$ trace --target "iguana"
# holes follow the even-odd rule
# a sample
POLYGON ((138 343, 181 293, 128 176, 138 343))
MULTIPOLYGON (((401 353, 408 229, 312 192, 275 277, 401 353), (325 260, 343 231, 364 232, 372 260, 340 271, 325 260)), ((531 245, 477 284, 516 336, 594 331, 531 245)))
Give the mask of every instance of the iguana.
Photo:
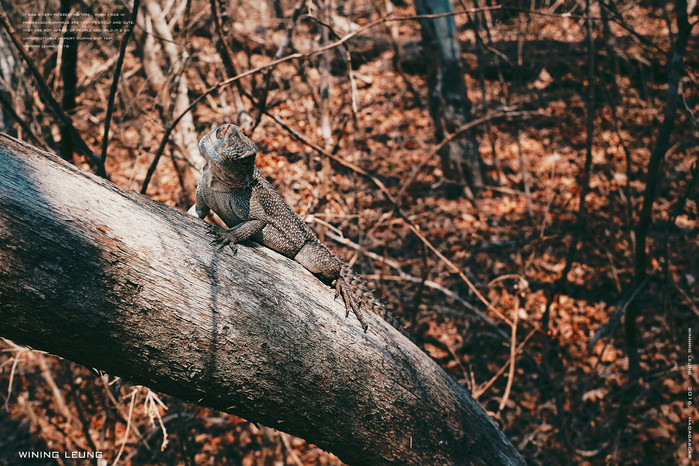
POLYGON ((204 135, 199 142, 199 151, 207 161, 196 191, 196 204, 189 210, 203 220, 213 210, 230 229, 213 228, 216 235, 214 242, 222 247, 229 244, 235 249, 238 242, 251 239, 296 261, 336 290, 336 297, 341 296, 346 308, 346 317, 352 310, 366 333, 368 326, 362 313, 369 309, 382 315, 386 312, 380 303, 375 302, 362 281, 354 275, 346 264, 321 243, 315 234, 292 209, 255 166, 256 145, 234 124, 223 124, 204 135))

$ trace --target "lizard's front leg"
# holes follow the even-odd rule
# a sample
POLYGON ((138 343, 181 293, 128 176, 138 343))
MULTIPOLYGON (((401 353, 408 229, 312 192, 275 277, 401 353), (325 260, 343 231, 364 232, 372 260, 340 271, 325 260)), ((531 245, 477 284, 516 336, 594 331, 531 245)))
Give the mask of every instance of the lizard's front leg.
POLYGON ((217 236, 212 242, 212 244, 219 244, 219 250, 225 246, 230 244, 234 252, 237 252, 237 243, 239 243, 250 238, 262 230, 267 223, 262 220, 248 220, 230 229, 224 230, 215 229, 213 233, 217 236))

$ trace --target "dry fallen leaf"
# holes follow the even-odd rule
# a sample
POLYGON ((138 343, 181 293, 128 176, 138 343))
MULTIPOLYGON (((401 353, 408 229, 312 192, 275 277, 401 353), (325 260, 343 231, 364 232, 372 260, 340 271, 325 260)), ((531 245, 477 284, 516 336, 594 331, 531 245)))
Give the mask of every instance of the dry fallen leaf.
POLYGON ((605 398, 608 392, 607 388, 598 388, 588 391, 583 394, 582 401, 588 401, 595 402, 601 400, 605 398))

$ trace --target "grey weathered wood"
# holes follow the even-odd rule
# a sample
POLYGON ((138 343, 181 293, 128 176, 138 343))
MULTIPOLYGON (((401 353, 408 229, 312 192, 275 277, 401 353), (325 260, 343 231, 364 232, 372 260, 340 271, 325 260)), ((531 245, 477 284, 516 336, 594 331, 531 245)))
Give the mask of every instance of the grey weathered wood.
POLYGON ((236 256, 228 249, 216 253, 203 222, 87 173, 51 155, 0 133, 0 336, 97 368, 178 397, 229 412, 302 437, 333 452, 349 463, 467 464, 522 464, 521 457, 468 393, 410 341, 375 316, 368 316, 370 327, 365 335, 354 318, 345 319, 343 306, 334 300, 332 291, 297 264, 265 248, 241 246, 236 256))

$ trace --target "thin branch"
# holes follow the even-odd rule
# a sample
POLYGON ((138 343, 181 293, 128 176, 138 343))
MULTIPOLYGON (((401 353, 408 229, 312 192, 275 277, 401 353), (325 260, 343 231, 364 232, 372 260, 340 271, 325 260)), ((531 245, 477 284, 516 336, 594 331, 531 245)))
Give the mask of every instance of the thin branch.
POLYGON ((586 155, 580 183, 580 192, 576 223, 572 235, 571 242, 568 249, 563 270, 548 295, 545 309, 542 318, 542 328, 546 331, 548 327, 552 302, 565 286, 567 282, 567 277, 572 267, 576 251, 587 222, 586 198, 590 190, 590 179, 592 164, 592 149, 594 140, 595 94, 594 80, 595 76, 595 54, 592 21, 590 17, 590 6, 591 0, 586 0, 586 12, 588 16, 586 20, 586 34, 588 53, 588 77, 586 104, 586 155))
MULTIPOLYGON (((226 39, 221 18, 218 12, 217 0, 210 0, 210 6, 217 36, 216 45, 222 60, 228 77, 234 76, 238 74, 235 66, 233 53, 226 39)), ((236 86, 233 90, 233 100, 237 115, 237 122, 246 132, 252 127, 253 121, 251 117, 248 113, 240 96, 242 89, 241 81, 236 81, 236 86)))
POLYGON ((11 102, 6 99, 1 90, 0 93, 0 103, 10 115, 20 126, 25 133, 34 141, 40 145, 43 149, 48 150, 48 146, 46 142, 39 136, 34 133, 28 123, 21 117, 17 114, 11 102))
MULTIPOLYGON (((614 17, 613 19, 615 23, 624 29, 632 35, 637 39, 644 45, 655 50, 664 54, 667 52, 661 48, 644 37, 635 31, 630 27, 626 23, 623 17, 616 7, 613 3, 608 4, 601 0, 600 1, 600 5, 612 14, 614 17)), ((604 20, 604 18, 590 18, 596 20, 604 20)))
POLYGON ((519 125, 517 125, 517 136, 516 136, 521 175, 522 175, 522 184, 525 197, 527 213, 530 219, 533 219, 530 173, 527 160, 524 156, 522 145, 522 134, 519 125))
MULTIPOLYGON (((161 432, 164 432, 160 425, 155 425, 145 436, 144 441, 136 447, 132 449, 129 453, 124 459, 124 463, 127 464, 132 461, 141 451, 142 447, 150 451, 150 447, 148 446, 148 442, 152 441, 156 436, 161 434, 161 432)), ((162 425, 163 427, 171 421, 177 419, 184 417, 183 413, 174 413, 169 415, 162 418, 162 425)))
POLYGON ((136 394, 138 393, 138 388, 134 388, 131 393, 131 398, 126 428, 124 433, 124 437, 119 451, 112 465, 112 466, 116 466, 124 450, 124 448, 128 439, 131 422, 135 401, 136 394))
MULTIPOLYGON (((670 138, 674 128, 679 98, 679 86, 683 71, 683 60, 691 34, 692 27, 688 21, 687 6, 686 0, 675 0, 675 7, 676 22, 678 31, 674 45, 673 52, 668 61, 668 88, 663 121, 658 133, 656 144, 648 163, 646 185, 638 223, 635 231, 634 272, 631 287, 645 280, 647 263, 646 240, 652 221, 652 209, 655 199, 658 186, 662 175, 661 166, 670 146, 670 138)), ((635 305, 630 308, 626 315, 625 326, 630 381, 634 383, 640 372, 637 342, 636 318, 639 312, 639 306, 635 305)))
POLYGON ((492 305, 480 292, 469 278, 465 275, 463 271, 445 256, 420 232, 419 228, 412 223, 405 214, 396 207, 396 212, 404 221, 410 230, 444 263, 445 263, 452 272, 458 274, 459 276, 486 307, 488 309, 502 320, 512 326, 512 322, 492 305))
MULTIPOLYGON (((343 45, 341 48, 344 50, 348 75, 351 87, 352 111, 356 122, 356 116, 358 112, 357 103, 357 88, 354 76, 351 54, 349 48, 343 45)), ((342 38, 336 32, 331 25, 325 22, 309 14, 304 16, 304 17, 312 20, 326 29, 336 40, 340 40, 342 38)))
POLYGON ((97 170, 97 174, 103 177, 107 177, 105 166, 107 155, 107 150, 109 142, 109 134, 111 121, 115 99, 118 87, 118 83, 129 39, 133 31, 136 22, 140 4, 140 0, 134 0, 131 18, 123 37, 121 41, 119 55, 115 66, 114 75, 112 80, 105 119, 103 139, 99 164, 97 170))
MULTIPOLYGON (((415 283, 422 284, 426 287, 443 293, 446 297, 457 302, 473 313, 480 319, 494 329, 503 339, 507 339, 507 334, 500 329, 496 323, 467 301, 462 298, 456 293, 441 285, 431 280, 428 280, 413 276, 403 271, 399 264, 395 260, 388 259, 373 252, 365 250, 358 244, 347 238, 342 237, 332 232, 328 231, 324 235, 337 242, 353 249, 368 257, 392 268, 397 272, 397 279, 415 283)), ((380 276, 376 277, 365 277, 380 280, 391 280, 394 278, 387 276, 380 276)))
POLYGON ((396 204, 394 197, 390 193, 384 183, 379 179, 362 168, 350 162, 346 161, 340 157, 328 151, 313 143, 285 123, 282 119, 277 116, 272 114, 266 110, 262 112, 289 133, 289 134, 300 142, 310 147, 331 160, 348 169, 371 180, 387 198, 390 203, 395 206, 396 204))
POLYGON ((72 419, 72 415, 66 404, 65 399, 53 376, 53 375, 44 355, 38 352, 37 352, 36 357, 42 376, 51 390, 58 410, 62 414, 66 421, 66 422, 70 424, 72 419))
POLYGON ((12 389, 15 373, 20 360, 20 356, 26 352, 30 351, 29 349, 21 347, 15 345, 18 349, 17 353, 13 357, 13 363, 10 371, 10 375, 8 385, 7 395, 4 406, 4 408, 9 414, 9 403, 12 393, 12 389))
MULTIPOLYGON (((481 387, 472 393, 473 398, 477 400, 490 388, 505 371, 510 365, 513 359, 508 358, 507 362, 496 372, 490 380, 481 387)), ((541 329, 535 328, 534 327, 524 339, 517 347, 516 351, 516 355, 523 354, 523 349, 526 344, 535 333, 541 329)))
MULTIPOLYGON (((645 285, 647 280, 647 278, 636 287, 628 298, 627 300, 625 296, 616 304, 616 310, 609 322, 597 329, 593 335, 589 343, 589 348, 591 352, 599 338, 600 339, 613 334, 617 327, 622 317, 626 312, 628 307, 634 300, 638 294, 645 285)), ((601 361, 607 347, 611 340, 612 339, 606 341, 594 366, 584 386, 586 387, 583 393, 587 391, 587 388, 601 361)))
MULTIPOLYGON (((292 38, 295 25, 301 13, 302 8, 306 5, 306 0, 299 0, 295 6, 293 12, 286 25, 285 30, 285 36, 283 40, 280 44, 273 58, 275 60, 282 58, 286 51, 292 43, 292 38)), ((259 125, 263 112, 266 108, 272 74, 273 69, 269 68, 265 73, 262 80, 263 82, 260 93, 260 97, 256 107, 257 113, 255 118, 254 129, 259 125)), ((299 73, 306 83, 305 73, 299 73)))
POLYGON ((46 82, 31 58, 26 52, 22 43, 18 37, 16 32, 4 11, 0 13, 0 22, 5 29, 9 36, 28 68, 34 78, 41 93, 48 103, 55 116, 59 119, 63 126, 71 132, 78 144, 78 149, 87 157, 87 161, 94 166, 99 166, 99 159, 92 151, 75 128, 70 117, 64 112, 60 105, 53 96, 46 82))
MULTIPOLYGON (((415 107, 420 107, 422 103, 419 92, 415 88, 406 74, 401 62, 401 53, 399 45, 397 41, 398 33, 397 27, 395 24, 390 26, 387 23, 384 28, 390 41, 393 52, 392 62, 395 70, 401 77, 405 85, 407 92, 410 92, 415 107)), ((395 10, 392 0, 385 0, 385 6, 387 15, 390 16, 395 10)), ((381 14, 380 0, 371 0, 378 15, 381 14)), ((467 8, 462 4, 463 9, 467 8)))
POLYGON ((515 363, 517 350, 516 349, 516 339, 519 309, 519 296, 515 295, 515 303, 511 337, 510 352, 510 360, 508 378, 503 396, 502 397, 499 405, 498 412, 502 411, 505 407, 509 398, 515 374, 515 363))
POLYGON ((528 117, 537 116, 550 118, 551 116, 543 113, 526 111, 496 111, 479 118, 473 120, 463 125, 444 139, 432 149, 414 169, 408 179, 402 186, 396 196, 397 199, 402 199, 406 191, 414 182, 418 174, 429 162, 433 158, 437 155, 442 148, 468 131, 484 123, 494 120, 507 117, 528 117))
POLYGON ((683 59, 690 35, 691 28, 688 22, 686 0, 677 0, 675 10, 677 17, 678 34, 673 53, 668 64, 668 72, 669 78, 664 117, 663 122, 659 131, 655 149, 652 154, 648 164, 647 173, 647 179, 642 206, 639 216, 639 221, 635 231, 636 239, 634 279, 638 283, 645 277, 646 269, 646 238, 651 222, 652 207, 655 199, 657 187, 661 176, 660 166, 670 146, 670 137, 674 127, 678 101, 679 82, 683 71, 683 59))

